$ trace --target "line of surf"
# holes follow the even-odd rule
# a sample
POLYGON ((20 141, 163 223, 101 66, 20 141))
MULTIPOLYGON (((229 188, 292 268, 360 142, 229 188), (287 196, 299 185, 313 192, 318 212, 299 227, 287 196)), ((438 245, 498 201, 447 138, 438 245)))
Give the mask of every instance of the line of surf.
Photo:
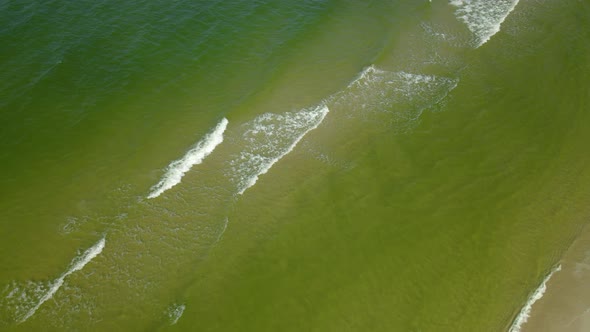
POLYGON ((224 117, 216 126, 213 130, 204 137, 180 159, 174 161, 169 164, 163 177, 157 184, 152 187, 150 192, 147 197, 149 199, 155 198, 159 196, 164 192, 181 182, 182 178, 193 166, 201 163, 208 155, 212 153, 217 146, 223 142, 223 136, 228 124, 228 120, 224 117))
POLYGON ((227 229, 227 228, 229 221, 228 217, 226 217, 222 228, 214 244, 216 244, 220 241, 224 234, 227 229))
MULTIPOLYGON (((371 65, 364 68, 348 85, 347 88, 350 88, 364 81, 372 81, 369 77, 373 74, 380 74, 386 72, 377 68, 373 65, 371 65)), ((339 92, 335 95, 338 96, 339 92)))
POLYGON ((464 22, 472 33, 476 36, 476 48, 486 43, 493 36, 500 31, 501 25, 518 4, 520 0, 450 0, 450 4, 457 7, 456 14, 457 18, 464 22))
POLYGON ((520 332, 523 325, 527 322, 534 304, 536 302, 543 297, 547 287, 546 285, 555 272, 561 271, 561 265, 558 265, 546 276, 538 288, 534 291, 525 304, 515 319, 508 332, 520 332))
MULTIPOLYGON (((241 154, 240 159, 247 159, 254 164, 249 167, 255 172, 248 174, 246 179, 240 177, 238 188, 238 195, 242 195, 246 190, 254 185, 258 180, 260 176, 266 174, 275 163, 291 152, 306 134, 320 125, 329 111, 328 107, 322 104, 309 112, 302 111, 294 114, 289 114, 294 118, 285 118, 286 126, 292 125, 295 128, 276 128, 273 124, 268 128, 271 135, 279 135, 282 131, 292 134, 301 129, 305 129, 291 137, 279 139, 291 140, 291 142, 283 148, 276 148, 277 142, 274 142, 272 138, 267 137, 267 145, 276 149, 273 153, 278 152, 274 157, 263 156, 250 152, 241 154), (295 119, 299 116, 308 117, 306 120, 311 122, 307 125, 299 125, 295 119)), ((248 131, 252 134, 255 135, 265 131, 264 127, 248 131)), ((255 120, 270 120, 273 114, 266 114, 255 120)))
POLYGON ((170 325, 175 325, 181 317, 183 315, 185 308, 186 310, 186 305, 184 304, 180 304, 182 305, 173 305, 168 311, 168 315, 170 319, 170 325))
POLYGON ((456 78, 399 71, 387 71, 379 69, 372 65, 367 67, 343 90, 331 96, 329 100, 331 104, 338 108, 339 113, 351 118, 358 118, 362 121, 371 123, 396 132, 406 132, 415 126, 424 110, 436 110, 443 106, 442 102, 458 84, 459 80, 456 78))
POLYGON ((42 304, 51 298, 59 289, 63 285, 65 278, 75 272, 80 270, 94 258, 100 254, 104 248, 106 243, 106 238, 104 237, 94 245, 85 251, 82 255, 77 257, 70 263, 70 267, 59 277, 54 281, 48 291, 40 298, 39 302, 28 311, 19 321, 20 324, 30 318, 39 309, 42 304))

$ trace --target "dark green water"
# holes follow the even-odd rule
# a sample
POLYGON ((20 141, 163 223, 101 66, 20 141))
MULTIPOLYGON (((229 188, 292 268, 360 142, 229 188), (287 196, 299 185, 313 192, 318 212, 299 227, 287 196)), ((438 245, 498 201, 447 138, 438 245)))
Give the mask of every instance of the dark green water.
POLYGON ((590 4, 586 1, 508 1, 289 1, 55 2, 0 2, 0 220, 0 329, 19 331, 105 330, 124 331, 167 330, 188 331, 506 331, 527 299, 589 219, 590 193, 590 4))

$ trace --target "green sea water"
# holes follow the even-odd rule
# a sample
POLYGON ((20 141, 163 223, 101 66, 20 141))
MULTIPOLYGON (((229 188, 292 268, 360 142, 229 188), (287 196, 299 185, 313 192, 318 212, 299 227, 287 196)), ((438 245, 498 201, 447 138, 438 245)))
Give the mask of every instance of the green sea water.
POLYGON ((65 1, 0 1, 0 310, 0 331, 506 331, 532 293, 590 218, 590 3, 584 0, 320 1, 65 1))

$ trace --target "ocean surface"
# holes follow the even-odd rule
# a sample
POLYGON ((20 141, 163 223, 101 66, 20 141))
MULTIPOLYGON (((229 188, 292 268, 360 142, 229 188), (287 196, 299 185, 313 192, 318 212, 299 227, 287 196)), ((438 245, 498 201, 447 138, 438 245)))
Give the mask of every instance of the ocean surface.
POLYGON ((590 2, 586 0, 330 0, 20 1, 0 1, 0 331, 518 331, 563 254, 590 219, 590 2))

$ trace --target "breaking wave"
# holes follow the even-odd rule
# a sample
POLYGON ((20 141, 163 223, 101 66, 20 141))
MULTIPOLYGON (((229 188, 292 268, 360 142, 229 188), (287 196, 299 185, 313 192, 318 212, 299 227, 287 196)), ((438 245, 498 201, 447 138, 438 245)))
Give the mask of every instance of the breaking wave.
POLYGON ((458 84, 458 79, 431 75, 416 74, 403 71, 398 72, 381 70, 372 65, 363 71, 345 90, 333 96, 331 100, 341 112, 359 116, 364 120, 386 125, 400 129, 418 119, 424 110, 431 108, 442 101, 458 84))
POLYGON ((187 307, 183 304, 175 304, 168 308, 167 313, 168 316, 170 321, 170 325, 175 325, 178 321, 186 308, 187 307))
POLYGON ((24 322, 34 315, 36 311, 60 289, 64 283, 66 278, 73 273, 80 270, 94 258, 100 254, 104 248, 106 243, 106 239, 104 237, 71 262, 67 270, 52 282, 44 283, 27 282, 24 286, 13 285, 4 297, 2 304, 11 306, 14 311, 14 320, 20 323, 24 322))
POLYGON ((230 162, 232 172, 230 176, 236 184, 240 195, 256 183, 260 175, 265 174, 276 162, 289 153, 306 134, 317 127, 323 120, 329 111, 328 106, 321 105, 316 107, 302 110, 297 112, 288 112, 281 114, 266 113, 243 125, 244 131, 241 138, 246 144, 241 153, 230 162))
POLYGON ((475 35, 475 41, 477 48, 485 43, 494 35, 500 31, 501 25, 518 4, 519 0, 451 0, 450 4, 457 7, 456 14, 457 18, 464 22, 472 33, 475 35))
POLYGON ((227 127, 228 121, 225 117, 217 125, 212 132, 208 134, 184 155, 181 159, 171 162, 167 168, 166 172, 160 181, 152 187, 150 192, 147 197, 150 199, 158 197, 164 192, 181 182, 181 180, 185 173, 189 171, 194 165, 199 164, 211 153, 212 153, 217 146, 223 142, 223 134, 227 127))
POLYGON ((561 265, 559 265, 550 272, 545 278, 540 285, 533 293, 529 298, 515 319, 513 323, 510 328, 509 332, 519 332, 530 316, 531 311, 533 306, 535 302, 542 298, 546 290, 546 285, 555 272, 561 271, 561 265))

